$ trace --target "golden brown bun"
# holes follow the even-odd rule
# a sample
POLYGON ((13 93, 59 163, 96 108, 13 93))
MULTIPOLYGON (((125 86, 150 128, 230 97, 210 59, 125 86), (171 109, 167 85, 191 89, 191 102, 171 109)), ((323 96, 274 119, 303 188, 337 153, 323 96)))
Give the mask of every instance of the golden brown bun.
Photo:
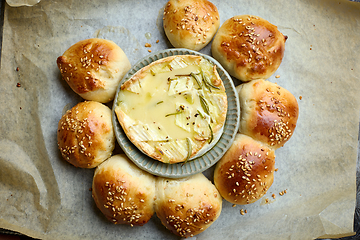
POLYGON ((279 31, 276 26, 259 17, 247 15, 240 15, 231 18, 225 21, 214 38, 212 45, 212 54, 215 59, 219 61, 226 70, 234 77, 244 82, 256 79, 268 79, 278 68, 282 61, 285 49, 285 42, 287 38, 279 31))
POLYGON ((97 101, 104 103, 111 101, 114 98, 118 84, 125 74, 131 67, 129 60, 121 48, 113 42, 105 39, 92 38, 80 41, 73 45, 60 56, 57 60, 57 64, 63 78, 69 85, 73 91, 80 95, 83 99, 97 101))
POLYGON ((111 156, 115 146, 115 137, 111 119, 111 112, 110 108, 98 102, 92 101, 85 101, 78 104, 64 114, 58 123, 57 138, 57 142, 63 158, 74 166, 84 168, 93 168, 97 166, 102 162, 111 156))
POLYGON ((140 169, 136 166, 123 154, 113 156, 98 166, 95 171, 92 186, 92 196, 97 206, 107 219, 116 224, 127 224, 133 226, 137 225, 141 226, 148 222, 154 213, 155 185, 155 177, 152 175, 140 169))
POLYGON ((222 207, 222 199, 218 191, 212 183, 201 173, 192 176, 180 179, 157 178, 156 185, 157 197, 155 203, 155 210, 157 215, 165 227, 175 234, 182 237, 191 237, 202 232, 210 226, 220 215, 222 207))
POLYGON ((166 5, 164 11, 163 24, 165 33, 172 45, 179 48, 186 48, 198 51, 207 45, 211 40, 219 27, 220 22, 218 10, 214 4, 206 0, 201 0, 197 1, 191 0, 170 0, 166 5))
POLYGON ((239 95, 240 105, 241 111, 239 132, 247 135, 257 140, 267 144, 276 149, 284 145, 291 137, 295 129, 299 113, 299 108, 296 98, 287 90, 274 83, 263 80, 256 80, 238 86, 237 88, 239 95))
POLYGON ((263 144, 245 135, 237 134, 235 140, 230 148, 216 165, 214 173, 214 179, 215 185, 224 199, 234 204, 243 205, 253 203, 262 197, 273 183, 275 163, 275 155, 274 150, 263 144))

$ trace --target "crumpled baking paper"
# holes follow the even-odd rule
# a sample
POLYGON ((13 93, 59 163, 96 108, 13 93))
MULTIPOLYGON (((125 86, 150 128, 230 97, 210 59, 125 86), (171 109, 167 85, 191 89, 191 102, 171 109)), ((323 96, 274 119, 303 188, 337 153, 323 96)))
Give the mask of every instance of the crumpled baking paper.
MULTIPOLYGON (((56 58, 77 41, 93 37, 107 38, 118 44, 124 51, 132 64, 150 53, 172 47, 167 40, 162 27, 163 8, 167 1, 93 0, 84 2, 69 0, 55 1, 47 0, 30 7, 13 8, 5 4, 0 80, 0 227, 43 239, 179 239, 163 227, 155 215, 149 223, 141 227, 114 225, 108 221, 96 207, 90 191, 94 169, 78 169, 64 161, 57 147, 56 138, 57 124, 65 110, 82 101, 61 78, 59 70, 56 65, 56 58), (152 48, 146 48, 144 43, 150 43, 152 48)), ((207 239, 310 239, 324 237, 352 235, 356 192, 356 177, 360 103, 360 69, 359 65, 360 45, 360 4, 343 0, 286 0, 260 1, 233 0, 225 1, 213 0, 219 11, 221 23, 233 16, 243 14, 257 15, 276 25, 283 34, 288 36, 284 59, 276 73, 268 79, 289 90, 298 100, 300 111, 297 128, 289 142, 276 151, 276 167, 275 180, 268 192, 261 200, 246 206, 236 206, 224 201, 222 213, 216 222, 205 231, 194 238, 198 240, 207 239), (239 213, 241 209, 248 210, 244 216, 239 213), (280 195, 285 189, 287 194, 280 195)), ((210 44, 200 52, 211 55, 210 44)), ((213 167, 203 174, 212 179, 213 167)), ((115 153, 121 151, 118 147, 115 153)))

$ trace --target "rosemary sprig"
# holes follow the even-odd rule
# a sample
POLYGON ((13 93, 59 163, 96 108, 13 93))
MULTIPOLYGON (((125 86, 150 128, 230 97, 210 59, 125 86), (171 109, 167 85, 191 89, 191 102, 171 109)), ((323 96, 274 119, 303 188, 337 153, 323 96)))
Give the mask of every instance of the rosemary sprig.
POLYGON ((195 79, 199 87, 200 90, 202 87, 202 82, 201 84, 202 81, 198 75, 199 74, 197 74, 193 72, 191 72, 190 75, 191 76, 195 79))
MULTIPOLYGON (((204 82, 207 87, 212 87, 212 88, 220 90, 220 88, 212 84, 211 81, 207 75, 206 76, 202 70, 201 74, 202 72, 202 77, 204 82)), ((211 91, 210 88, 209 90, 211 91)))

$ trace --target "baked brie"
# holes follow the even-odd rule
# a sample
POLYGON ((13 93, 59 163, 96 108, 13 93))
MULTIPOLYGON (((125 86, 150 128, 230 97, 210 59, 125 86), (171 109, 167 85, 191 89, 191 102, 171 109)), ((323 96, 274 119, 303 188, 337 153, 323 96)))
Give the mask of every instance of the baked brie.
POLYGON ((170 164, 188 161, 200 156, 210 149, 220 138, 226 118, 227 108, 227 98, 224 85, 216 70, 216 65, 201 56, 189 55, 177 55, 155 61, 136 72, 130 79, 123 83, 116 99, 115 112, 119 122, 130 141, 144 153, 154 159, 170 164))

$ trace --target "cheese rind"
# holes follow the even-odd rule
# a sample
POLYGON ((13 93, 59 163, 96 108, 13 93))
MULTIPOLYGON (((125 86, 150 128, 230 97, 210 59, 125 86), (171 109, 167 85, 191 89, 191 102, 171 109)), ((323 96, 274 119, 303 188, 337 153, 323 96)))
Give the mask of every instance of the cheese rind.
POLYGON ((227 99, 224 85, 217 72, 214 64, 202 57, 191 55, 179 55, 158 60, 141 69, 122 85, 116 101, 115 113, 124 131, 133 144, 146 154, 153 158, 165 163, 175 163, 187 161, 204 154, 219 139, 225 122, 227 109, 227 99))

